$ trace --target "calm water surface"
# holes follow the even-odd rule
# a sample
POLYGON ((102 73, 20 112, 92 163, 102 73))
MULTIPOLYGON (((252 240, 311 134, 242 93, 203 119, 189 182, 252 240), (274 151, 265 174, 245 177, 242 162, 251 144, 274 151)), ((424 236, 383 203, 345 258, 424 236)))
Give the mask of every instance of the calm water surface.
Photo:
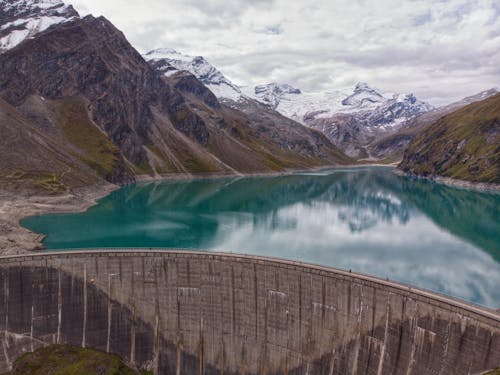
POLYGON ((109 247, 155 247, 218 250, 281 257, 349 269, 420 286, 495 308, 500 307, 500 195, 474 192, 394 175, 389 168, 367 168, 340 170, 275 177, 232 178, 154 183, 127 187, 114 192, 84 213, 48 215, 28 218, 21 223, 28 228, 47 235, 44 245, 50 249, 109 247))

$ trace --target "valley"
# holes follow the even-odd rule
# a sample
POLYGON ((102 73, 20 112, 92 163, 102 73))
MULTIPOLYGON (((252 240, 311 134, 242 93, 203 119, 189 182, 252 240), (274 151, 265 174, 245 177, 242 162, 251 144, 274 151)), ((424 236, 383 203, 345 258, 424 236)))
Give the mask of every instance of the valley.
POLYGON ((490 374, 500 362, 500 167, 499 10, 491 1, 466 7, 453 2, 377 2, 263 1, 205 2, 176 0, 139 2, 76 0, 0 0, 0 373, 33 375, 98 374, 333 374, 490 374))

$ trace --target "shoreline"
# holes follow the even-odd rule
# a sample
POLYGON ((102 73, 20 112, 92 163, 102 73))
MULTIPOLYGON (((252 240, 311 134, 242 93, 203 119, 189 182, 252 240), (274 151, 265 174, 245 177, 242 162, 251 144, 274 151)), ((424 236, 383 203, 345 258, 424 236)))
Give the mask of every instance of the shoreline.
POLYGON ((184 173, 166 174, 162 174, 155 177, 147 175, 138 175, 134 184, 143 184, 168 181, 175 181, 198 180, 208 179, 231 178, 270 177, 274 177, 287 176, 295 174, 321 172, 331 170, 357 169, 377 167, 378 168, 389 168, 394 169, 397 165, 389 164, 351 164, 347 165, 324 166, 305 169, 289 169, 281 171, 271 172, 234 173, 196 173, 188 174, 184 173))
POLYGON ((103 183, 67 192, 62 195, 53 195, 55 196, 37 194, 33 195, 22 193, 17 194, 13 192, 5 191, 0 191, 0 255, 10 255, 27 254, 44 248, 42 243, 44 236, 33 232, 23 227, 20 223, 21 220, 29 216, 53 213, 70 213, 83 212, 92 206, 96 205, 98 200, 108 195, 113 191, 120 188, 120 186, 104 182, 103 183))
POLYGON ((488 183, 465 181, 467 180, 454 179, 449 177, 439 176, 424 176, 412 174, 404 171, 398 168, 394 168, 394 173, 400 176, 410 177, 412 178, 430 181, 444 185, 452 187, 470 190, 473 190, 477 192, 484 192, 496 194, 500 194, 500 184, 488 183))
MULTIPOLYGON (((30 216, 57 213, 74 213, 83 212, 97 204, 98 200, 105 197, 115 190, 119 189, 123 186, 116 185, 103 181, 102 183, 69 191, 61 195, 55 195, 29 194, 25 192, 18 193, 0 190, 0 256, 28 254, 44 249, 42 242, 45 236, 31 231, 21 225, 19 221, 30 216)), ((337 165, 333 166, 323 166, 305 169, 290 169, 278 172, 236 173, 171 174, 154 176, 142 175, 136 176, 136 184, 143 184, 167 181, 176 181, 217 178, 252 177, 265 176, 269 177, 290 175, 296 173, 310 172, 346 168, 365 167, 371 165, 354 165, 344 166, 337 165)))
MULTIPOLYGON (((19 221, 29 216, 56 213, 74 213, 83 212, 97 204, 99 199, 103 198, 121 187, 104 181, 102 183, 69 191, 62 195, 48 195, 21 193, 0 190, 0 256, 27 254, 44 249, 43 244, 44 235, 35 233, 22 226, 19 221)), ((273 172, 235 173, 165 174, 152 177, 147 175, 140 175, 136 177, 136 184, 143 184, 168 181, 179 181, 217 178, 258 177, 269 177, 284 176, 299 173, 307 173, 338 169, 391 166, 380 164, 356 164, 352 165, 328 165, 304 169, 290 169, 273 172)))

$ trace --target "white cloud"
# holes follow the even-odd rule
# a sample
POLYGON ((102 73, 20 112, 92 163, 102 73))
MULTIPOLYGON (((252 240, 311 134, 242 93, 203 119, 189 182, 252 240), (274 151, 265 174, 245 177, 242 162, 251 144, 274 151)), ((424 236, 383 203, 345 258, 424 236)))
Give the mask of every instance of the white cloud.
POLYGON ((133 45, 142 52, 159 47, 175 48, 185 53, 204 56, 238 84, 254 85, 272 81, 287 82, 304 90, 315 91, 353 85, 358 81, 366 81, 385 90, 412 92, 418 96, 435 104, 443 104, 494 86, 499 86, 500 78, 500 9, 496 0, 382 0, 376 1, 354 0, 237 0, 229 2, 221 0, 147 0, 139 2, 120 0, 76 0, 71 3, 81 12, 105 16, 124 32, 133 45))

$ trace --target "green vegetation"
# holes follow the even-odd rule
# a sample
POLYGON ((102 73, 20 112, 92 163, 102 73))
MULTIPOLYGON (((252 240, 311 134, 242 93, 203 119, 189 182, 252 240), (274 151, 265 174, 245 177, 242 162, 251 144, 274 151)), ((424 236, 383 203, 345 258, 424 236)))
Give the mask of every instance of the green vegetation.
POLYGON ((50 194, 60 194, 66 191, 66 186, 61 182, 59 177, 52 173, 39 173, 35 179, 35 183, 37 187, 46 192, 50 194))
MULTIPOLYGON (((147 149, 155 155, 158 158, 159 162, 153 162, 154 165, 157 172, 161 174, 164 173, 169 173, 178 172, 177 168, 173 164, 167 157, 165 157, 163 153, 157 145, 153 144, 147 145, 147 149)), ((151 175, 153 171, 151 166, 148 161, 148 166, 151 171, 151 175)))
POLYGON ((189 172, 194 173, 214 173, 220 171, 207 163, 202 160, 198 158, 192 157, 190 157, 183 160, 183 165, 189 172))
POLYGON ((106 375, 152 375, 152 372, 139 372, 125 365, 118 356, 91 349, 86 349, 63 345, 53 345, 41 348, 32 353, 25 354, 15 361, 12 371, 3 375, 106 375))
POLYGON ((97 180, 97 176, 82 164, 80 160, 74 157, 75 152, 67 142, 62 141, 49 130, 45 129, 38 129, 32 122, 16 109, 0 99, 0 122, 2 130, 2 136, 6 141, 0 143, 0 189, 10 191, 52 195, 62 193, 70 189, 92 184, 97 180))
POLYGON ((484 375, 500 375, 500 368, 499 368, 492 370, 485 373, 484 375))
POLYGON ((437 175, 476 182, 500 183, 500 93, 498 95, 470 105, 443 117, 416 137, 410 145, 400 166, 403 170, 424 176, 437 175))
POLYGON ((59 110, 59 123, 64 136, 70 142, 79 150, 79 158, 90 167, 98 172, 101 176, 106 178, 112 174, 118 163, 120 158, 120 151, 107 137, 104 133, 95 126, 89 118, 83 100, 79 98, 70 97, 63 100, 60 105, 59 110))
POLYGON ((63 193, 67 190, 67 186, 62 182, 59 176, 51 172, 37 171, 25 171, 17 170, 16 172, 6 175, 0 176, 0 188, 13 191, 24 188, 25 191, 28 186, 35 192, 42 192, 48 195, 55 195, 63 193))
POLYGON ((182 165, 186 170, 192 173, 213 173, 221 171, 215 164, 214 159, 206 157, 207 154, 198 153, 193 149, 189 147, 184 143, 178 142, 180 143, 171 146, 177 159, 182 165))

